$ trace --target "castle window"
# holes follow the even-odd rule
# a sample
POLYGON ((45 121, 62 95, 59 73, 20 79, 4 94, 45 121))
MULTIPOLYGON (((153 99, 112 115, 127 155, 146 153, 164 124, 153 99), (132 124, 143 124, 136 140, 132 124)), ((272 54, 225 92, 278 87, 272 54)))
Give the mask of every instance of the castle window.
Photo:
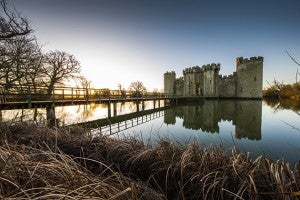
POLYGON ((210 85, 212 81, 210 79, 210 85))
POLYGON ((255 75, 254 80, 255 82, 257 80, 255 75))

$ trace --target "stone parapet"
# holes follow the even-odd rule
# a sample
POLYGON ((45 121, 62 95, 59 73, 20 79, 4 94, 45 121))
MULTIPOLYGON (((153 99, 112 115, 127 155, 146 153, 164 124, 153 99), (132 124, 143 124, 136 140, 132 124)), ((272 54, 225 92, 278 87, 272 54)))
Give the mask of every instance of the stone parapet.
POLYGON ((250 62, 257 61, 263 62, 264 60, 264 58, 260 56, 256 57, 250 57, 250 59, 241 57, 236 58, 236 63, 237 65, 246 63, 250 62))

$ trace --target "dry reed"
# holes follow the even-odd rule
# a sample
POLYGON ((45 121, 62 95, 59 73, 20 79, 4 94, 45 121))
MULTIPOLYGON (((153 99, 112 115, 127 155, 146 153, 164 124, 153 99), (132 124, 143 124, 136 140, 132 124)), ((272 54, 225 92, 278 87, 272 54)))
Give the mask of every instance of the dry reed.
POLYGON ((5 190, 10 197, 31 195, 35 198, 53 194, 57 194, 57 198, 67 194, 73 198, 77 198, 76 195, 81 198, 91 198, 87 195, 100 195, 94 190, 97 186, 107 193, 107 196, 101 196, 97 198, 108 198, 115 197, 119 199, 125 198, 152 199, 162 198, 171 199, 298 199, 300 195, 300 166, 299 161, 292 169, 289 164, 281 160, 274 162, 264 157, 259 157, 253 161, 248 154, 239 153, 235 148, 227 151, 212 147, 202 148, 196 143, 192 143, 183 147, 179 147, 169 142, 159 141, 156 147, 146 147, 140 141, 133 139, 118 140, 102 136, 92 139, 80 134, 70 134, 71 130, 52 130, 45 127, 25 125, 26 132, 21 128, 17 129, 13 126, 1 124, 0 129, 0 137, 14 145, 26 145, 25 150, 19 151, 2 146, 3 153, 12 151, 25 161, 27 167, 20 168, 19 160, 1 161, 1 169, 3 163, 14 163, 6 173, 1 173, 1 183, 6 180, 5 190), (53 151, 55 143, 62 152, 54 155, 53 151), (50 166, 54 168, 52 173, 44 170, 50 166), (41 183, 46 189, 41 191, 34 188, 39 188, 41 183), (27 164, 29 158, 35 162, 27 164), (68 169, 70 172, 64 172, 60 169, 68 169), (38 179, 41 175, 44 179, 38 179), (22 173, 27 173, 26 177, 22 173), (37 154, 32 152, 41 152, 37 154))

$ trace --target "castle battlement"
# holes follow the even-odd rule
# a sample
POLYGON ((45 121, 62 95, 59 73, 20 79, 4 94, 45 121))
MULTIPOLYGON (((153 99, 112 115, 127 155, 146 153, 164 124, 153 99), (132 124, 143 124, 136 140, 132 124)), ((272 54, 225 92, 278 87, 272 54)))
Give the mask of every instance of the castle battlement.
POLYGON ((263 62, 263 57, 259 56, 257 57, 250 57, 250 59, 241 57, 236 58, 236 64, 239 65, 237 64, 242 64, 255 61, 259 61, 263 62))
POLYGON ((202 67, 196 66, 184 69, 183 72, 184 76, 186 74, 196 73, 199 73, 210 70, 220 70, 220 63, 210 63, 212 64, 203 65, 202 67))
POLYGON ((171 72, 168 71, 163 74, 165 75, 174 75, 175 73, 175 71, 169 71, 171 72))
POLYGON ((234 74, 227 75, 221 76, 223 75, 218 76, 221 77, 219 78, 223 80, 230 79, 235 79, 236 77, 236 72, 232 73, 234 74))
POLYGON ((206 71, 209 70, 220 70, 220 63, 215 64, 217 63, 212 63, 210 64, 204 65, 203 64, 202 69, 206 71))
POLYGON ((179 77, 178 79, 177 77, 175 81, 178 82, 183 82, 184 81, 183 77, 179 77))
POLYGON ((185 74, 198 73, 202 72, 202 70, 199 66, 195 66, 193 67, 187 68, 183 70, 183 74, 185 74))
POLYGON ((164 79, 165 93, 182 96, 196 96, 230 98, 262 98, 263 69, 263 57, 255 57, 246 58, 240 57, 236 58, 236 71, 229 75, 219 75, 220 67, 220 63, 213 63, 204 65, 201 67, 195 66, 183 69, 183 77, 176 78, 176 75, 174 71, 164 73, 164 79))

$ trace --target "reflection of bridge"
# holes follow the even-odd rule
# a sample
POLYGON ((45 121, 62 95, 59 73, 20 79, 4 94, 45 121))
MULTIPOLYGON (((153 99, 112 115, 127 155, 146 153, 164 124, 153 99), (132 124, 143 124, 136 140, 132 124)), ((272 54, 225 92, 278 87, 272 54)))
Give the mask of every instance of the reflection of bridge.
POLYGON ((111 118, 107 118, 95 120, 87 122, 77 124, 75 124, 89 129, 93 129, 100 133, 105 134, 114 134, 139 125, 160 117, 164 115, 164 110, 169 109, 168 105, 167 107, 155 108, 150 110, 146 110, 138 112, 131 113, 117 116, 111 118))

